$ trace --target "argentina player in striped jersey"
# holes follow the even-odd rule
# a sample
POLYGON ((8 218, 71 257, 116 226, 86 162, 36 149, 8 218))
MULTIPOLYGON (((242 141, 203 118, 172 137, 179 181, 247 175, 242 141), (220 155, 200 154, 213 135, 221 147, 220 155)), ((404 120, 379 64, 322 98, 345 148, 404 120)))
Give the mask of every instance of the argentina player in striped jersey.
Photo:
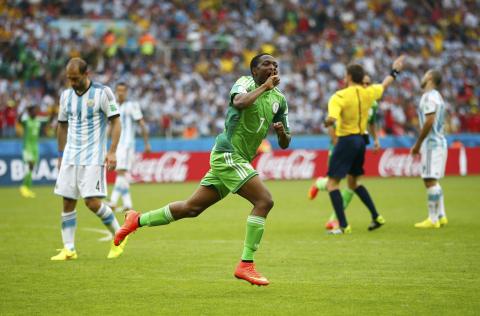
MULTIPOLYGON (((61 93, 58 119, 59 123, 57 133, 59 156, 59 172, 54 192, 63 197, 63 211, 61 215, 61 233, 64 246, 57 255, 53 256, 50 260, 65 260, 76 259, 77 255, 74 243, 77 217, 75 208, 78 198, 83 198, 87 207, 98 216, 113 235, 120 228, 118 222, 109 206, 102 202, 102 198, 106 197, 106 172, 105 165, 110 171, 116 167, 116 151, 121 131, 119 112, 115 97, 110 88, 90 80, 87 63, 82 58, 71 58, 66 67, 66 75, 71 87, 61 93), (107 122, 111 124, 111 146, 107 153, 107 122)), ((107 258, 115 258, 122 254, 125 242, 118 246, 112 245, 107 258)))
POLYGON ((117 175, 109 204, 110 208, 116 208, 119 198, 122 197, 123 205, 123 209, 131 209, 133 206, 129 189, 130 185, 128 172, 131 168, 135 157, 135 131, 137 123, 140 128, 144 142, 145 153, 149 153, 151 149, 148 139, 148 131, 143 118, 139 103, 128 99, 128 88, 125 83, 121 82, 116 85, 116 96, 118 101, 122 128, 122 132, 117 150, 117 164, 116 171, 117 175))
POLYGON ((422 170, 421 173, 427 192, 427 204, 429 213, 429 217, 425 220, 415 224, 415 228, 438 228, 447 224, 448 222, 445 211, 444 202, 443 191, 438 181, 444 176, 447 157, 447 144, 444 134, 445 102, 438 90, 440 87, 442 79, 441 73, 437 70, 428 70, 421 81, 421 86, 424 92, 421 98, 418 113, 421 130, 417 140, 410 152, 414 155, 421 155, 422 170))

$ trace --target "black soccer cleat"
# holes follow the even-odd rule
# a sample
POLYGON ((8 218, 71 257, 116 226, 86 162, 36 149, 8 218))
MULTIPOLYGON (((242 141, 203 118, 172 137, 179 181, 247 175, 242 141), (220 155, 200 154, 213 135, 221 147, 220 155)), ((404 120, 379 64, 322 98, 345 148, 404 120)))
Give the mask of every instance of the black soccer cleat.
POLYGON ((377 218, 372 221, 368 227, 368 230, 371 231, 372 231, 379 228, 383 225, 385 224, 385 220, 380 214, 377 218))

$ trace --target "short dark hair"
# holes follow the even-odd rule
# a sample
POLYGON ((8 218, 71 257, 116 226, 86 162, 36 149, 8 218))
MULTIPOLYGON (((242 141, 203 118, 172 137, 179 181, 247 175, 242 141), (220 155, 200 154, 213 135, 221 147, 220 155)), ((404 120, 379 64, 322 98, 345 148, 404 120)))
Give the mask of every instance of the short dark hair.
POLYGON ((365 72, 362 66, 358 64, 351 64, 347 66, 347 74, 351 76, 353 82, 358 84, 362 84, 363 83, 363 79, 365 75, 365 72))
POLYGON ((75 57, 70 59, 67 65, 73 65, 77 66, 80 73, 81 74, 85 74, 88 69, 88 65, 86 61, 81 58, 77 57, 75 57))
POLYGON ((441 85, 442 81, 442 76, 439 70, 435 69, 431 69, 430 71, 432 78, 432 80, 436 87, 439 87, 441 85))
POLYGON ((253 68, 257 67, 260 61, 260 59, 261 57, 267 55, 271 55, 267 53, 260 53, 253 57, 250 63, 250 68, 252 75, 253 73, 253 68))
POLYGON ((116 86, 116 87, 123 86, 128 87, 126 83, 123 81, 121 81, 117 83, 116 86))

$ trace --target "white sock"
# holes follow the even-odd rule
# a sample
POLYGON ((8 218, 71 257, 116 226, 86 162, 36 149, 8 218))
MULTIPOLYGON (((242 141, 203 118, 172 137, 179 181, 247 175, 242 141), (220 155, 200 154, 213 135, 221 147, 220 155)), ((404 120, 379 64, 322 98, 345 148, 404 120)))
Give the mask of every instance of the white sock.
POLYGON ((439 184, 436 185, 440 188, 440 192, 439 205, 439 218, 446 217, 446 215, 444 203, 444 199, 443 190, 439 184))
POLYGON ((99 209, 96 213, 96 214, 102 221, 105 226, 109 229, 112 234, 115 234, 116 231, 119 230, 120 226, 110 207, 108 206, 104 203, 103 202, 101 206, 99 209))
POLYGON ((115 183, 110 200, 110 203, 111 201, 112 205, 116 205, 120 197, 122 192, 121 183, 122 182, 120 178, 122 177, 117 175, 115 182, 115 183))
POLYGON ((440 210, 439 203, 441 195, 441 188, 438 184, 436 185, 431 187, 427 189, 427 197, 428 201, 427 202, 429 213, 429 217, 432 222, 435 223, 438 221, 439 215, 439 208, 440 210))
POLYGON ((122 193, 123 207, 126 208, 132 208, 132 201, 129 189, 130 188, 130 184, 128 179, 125 175, 122 180, 121 178, 122 183, 121 188, 122 186, 122 193))
POLYGON ((65 248, 66 248, 73 251, 75 248, 74 243, 76 227, 77 227, 77 220, 76 222, 77 215, 76 210, 74 210, 70 212, 62 212, 61 216, 62 224, 61 235, 62 233, 62 240, 65 248))

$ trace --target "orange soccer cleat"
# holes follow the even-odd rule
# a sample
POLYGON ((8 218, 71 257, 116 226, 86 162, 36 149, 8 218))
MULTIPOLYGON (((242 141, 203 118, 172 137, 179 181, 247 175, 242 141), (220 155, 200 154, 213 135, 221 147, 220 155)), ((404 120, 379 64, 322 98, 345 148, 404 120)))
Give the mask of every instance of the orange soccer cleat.
POLYGON ((334 219, 335 220, 330 220, 325 223, 325 227, 327 230, 331 230, 339 227, 339 223, 338 220, 334 219))
POLYGON ((253 285, 264 286, 268 285, 269 281, 263 276, 258 272, 255 269, 255 264, 252 262, 245 262, 241 261, 236 267, 234 275, 236 278, 245 280, 253 285))
POLYGON ((325 191, 327 190, 326 186, 327 187, 328 178, 326 177, 318 177, 311 186, 308 192, 308 198, 311 200, 315 199, 319 191, 325 191))
POLYGON ((134 232, 139 226, 139 218, 141 214, 142 213, 132 210, 126 212, 125 217, 125 221, 121 228, 116 232, 114 238, 114 242, 115 246, 119 246, 120 244, 129 234, 134 232))
POLYGON ((315 199, 315 198, 317 195, 319 190, 317 186, 316 187, 316 182, 314 182, 311 186, 308 192, 308 198, 311 200, 315 199))

